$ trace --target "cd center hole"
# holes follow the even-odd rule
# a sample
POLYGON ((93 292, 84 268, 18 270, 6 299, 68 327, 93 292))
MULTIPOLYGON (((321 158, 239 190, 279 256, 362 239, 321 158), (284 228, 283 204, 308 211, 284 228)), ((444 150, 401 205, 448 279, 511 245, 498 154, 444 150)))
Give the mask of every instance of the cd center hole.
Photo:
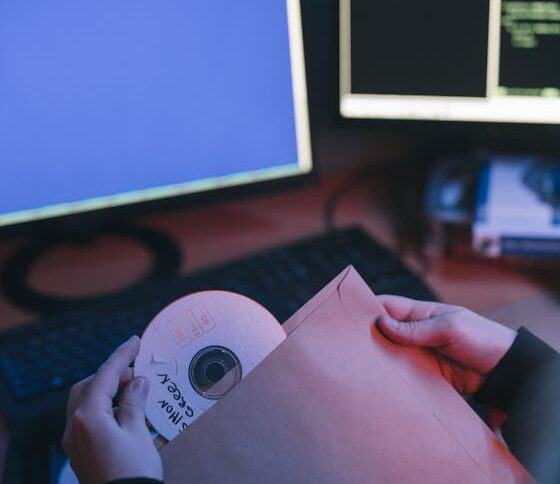
POLYGON ((225 376, 225 369, 223 365, 215 362, 208 365, 206 369, 206 377, 210 382, 215 383, 225 376))

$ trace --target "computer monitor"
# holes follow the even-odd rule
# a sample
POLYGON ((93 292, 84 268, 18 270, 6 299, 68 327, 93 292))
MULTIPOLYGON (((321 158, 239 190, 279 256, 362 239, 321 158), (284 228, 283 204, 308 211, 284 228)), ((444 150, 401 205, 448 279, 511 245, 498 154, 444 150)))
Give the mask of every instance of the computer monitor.
POLYGON ((357 118, 477 122, 482 123, 519 123, 560 125, 560 70, 557 65, 560 54, 560 1, 473 0, 466 2, 452 2, 443 0, 384 2, 374 2, 367 0, 340 0, 340 111, 344 117, 357 118))
POLYGON ((130 209, 201 193, 214 194, 232 187, 248 187, 267 182, 297 179, 310 174, 312 167, 301 22, 299 0, 249 0, 245 2, 177 0, 158 2, 143 0, 54 0, 47 2, 1 1, 0 10, 0 230, 96 212, 109 215, 114 208, 129 213, 130 209))

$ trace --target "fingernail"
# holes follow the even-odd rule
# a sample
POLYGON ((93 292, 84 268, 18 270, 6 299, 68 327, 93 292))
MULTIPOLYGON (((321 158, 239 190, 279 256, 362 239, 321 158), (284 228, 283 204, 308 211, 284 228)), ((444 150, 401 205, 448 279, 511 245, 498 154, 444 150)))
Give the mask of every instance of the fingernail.
POLYGON ((137 393, 142 394, 147 393, 148 385, 149 384, 148 380, 144 377, 138 377, 132 381, 131 387, 131 391, 137 393))
POLYGON ((387 315, 382 315, 384 316, 380 316, 380 320, 383 320, 383 323, 394 328, 398 328, 398 326, 399 326, 397 321, 391 317, 387 315))
POLYGON ((137 335, 133 335, 127 340, 123 343, 123 345, 127 345, 132 343, 135 339, 139 339, 137 335))

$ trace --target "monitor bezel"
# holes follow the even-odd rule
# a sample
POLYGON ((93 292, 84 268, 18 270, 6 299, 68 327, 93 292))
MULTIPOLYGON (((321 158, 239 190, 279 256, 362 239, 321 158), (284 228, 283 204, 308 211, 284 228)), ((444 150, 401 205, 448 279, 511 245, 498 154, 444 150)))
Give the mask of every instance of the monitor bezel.
MULTIPOLYGON (((338 55, 339 59, 338 70, 338 112, 340 117, 345 120, 360 120, 371 123, 384 122, 388 126, 400 126, 404 128, 416 125, 429 125, 441 127, 452 124, 470 128, 470 126, 483 126, 482 130, 515 132, 517 127, 543 127, 560 128, 560 118, 543 115, 526 116, 528 119, 508 119, 502 114, 498 115, 486 113, 486 117, 477 118, 472 113, 464 112, 460 115, 441 114, 434 106, 430 107, 436 97, 432 96, 389 94, 380 95, 352 92, 351 83, 351 0, 340 0, 338 7, 338 55), (395 101, 399 103, 405 102, 414 102, 419 103, 414 115, 404 115, 384 112, 384 114, 372 114, 374 104, 381 102, 386 106, 390 103, 395 101), (420 108, 425 109, 435 109, 434 113, 422 114, 420 108)), ((460 108, 468 98, 441 96, 441 100, 435 103, 457 102, 460 108)), ((496 19, 500 14, 498 2, 492 1, 490 5, 489 20, 496 19)), ((488 65, 490 75, 497 80, 497 58, 492 57, 491 63, 489 54, 488 65), (495 73, 490 68, 490 64, 495 65, 495 73)), ((500 34, 489 26, 489 38, 494 38, 500 34)), ((554 101, 560 104, 560 100, 554 101)))
POLYGON ((277 191, 307 186, 315 183, 317 169, 313 166, 310 172, 286 177, 219 188, 207 191, 177 195, 158 199, 141 201, 125 205, 119 205, 52 217, 27 221, 6 225, 0 227, 0 240, 18 236, 34 238, 44 236, 53 236, 77 233, 95 233, 116 224, 141 222, 141 217, 160 212, 182 211, 245 198, 262 196, 277 191))

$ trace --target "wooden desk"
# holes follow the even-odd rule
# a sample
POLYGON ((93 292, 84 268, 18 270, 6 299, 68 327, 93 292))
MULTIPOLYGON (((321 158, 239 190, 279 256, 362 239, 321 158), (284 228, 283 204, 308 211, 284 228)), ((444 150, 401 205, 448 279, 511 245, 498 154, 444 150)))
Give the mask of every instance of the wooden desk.
MULTIPOLYGON (((181 244, 185 255, 181 272, 185 273, 324 230, 324 208, 326 199, 344 180, 344 176, 334 176, 324 180, 315 187, 298 189, 207 206, 148 215, 138 219, 138 223, 156 227, 172 235, 181 244)), ((480 261, 433 258, 430 262, 431 267, 424 277, 443 302, 464 305, 478 312, 488 314, 513 327, 523 324, 560 349, 560 322, 555 322, 558 306, 551 292, 530 274, 507 267, 480 261)), ((149 265, 149 257, 141 246, 127 240, 101 240, 94 251, 65 248, 55 250, 41 261, 33 275, 33 283, 42 289, 71 295, 109 290, 139 276, 149 265)), ((391 225, 388 213, 379 196, 375 179, 365 179, 352 187, 340 200, 336 210, 335 221, 337 226, 360 225, 385 246, 394 248, 396 243, 390 229, 391 225)), ((16 307, 0 295, 0 329, 9 328, 33 319, 37 316, 16 307)), ((18 240, 0 243, 0 263, 17 244, 18 240)), ((407 263, 416 270, 420 270, 419 265, 411 256, 404 256, 407 263)))

